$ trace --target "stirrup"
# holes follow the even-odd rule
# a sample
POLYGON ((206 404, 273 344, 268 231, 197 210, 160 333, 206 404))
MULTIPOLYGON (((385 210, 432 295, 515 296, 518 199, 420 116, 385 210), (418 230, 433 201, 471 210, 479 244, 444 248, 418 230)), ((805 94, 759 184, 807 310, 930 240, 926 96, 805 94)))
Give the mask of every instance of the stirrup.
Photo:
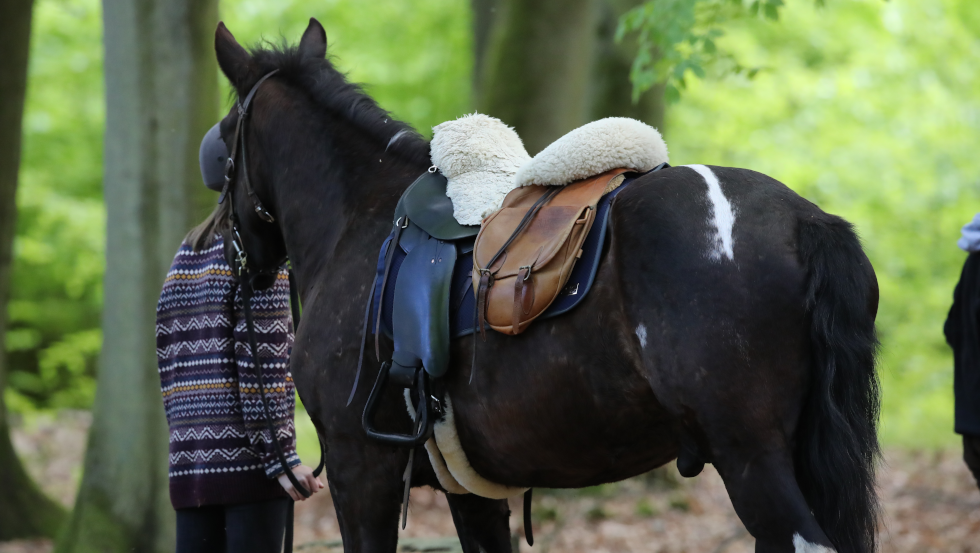
POLYGON ((384 362, 365 406, 362 418, 362 425, 369 438, 387 445, 412 448, 422 445, 433 435, 433 420, 430 414, 429 376, 422 367, 406 367, 399 365, 392 371, 393 362, 384 362), (409 434, 386 433, 377 430, 372 423, 379 407, 379 400, 390 376, 393 383, 407 389, 414 389, 418 400, 419 417, 414 427, 416 434, 409 434))

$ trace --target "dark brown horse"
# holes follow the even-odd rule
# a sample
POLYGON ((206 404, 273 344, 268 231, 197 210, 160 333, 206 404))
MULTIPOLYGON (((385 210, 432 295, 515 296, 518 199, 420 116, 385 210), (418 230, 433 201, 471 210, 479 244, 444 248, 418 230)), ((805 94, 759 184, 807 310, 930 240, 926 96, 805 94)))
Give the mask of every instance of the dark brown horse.
MULTIPOLYGON (((479 347, 479 369, 469 384, 472 339, 454 341, 446 391, 453 403, 461 444, 477 473, 492 481, 518 487, 575 488, 626 479, 676 459, 681 472, 693 476, 705 462, 713 463, 724 480, 736 510, 762 552, 874 552, 877 506, 874 485, 879 394, 875 370, 877 282, 852 228, 767 176, 744 169, 692 166, 663 170, 635 180, 614 202, 605 255, 589 297, 568 315, 537 322, 517 337, 491 333, 479 347)), ((271 270, 288 254, 296 272, 305 314, 290 360, 299 393, 326 445, 328 478, 347 552, 394 552, 406 451, 369 442, 359 421, 370 388, 362 383, 350 407, 345 406, 357 365, 364 304, 372 285, 378 248, 392 227, 391 215, 402 191, 430 165, 428 144, 409 127, 393 119, 325 60, 326 38, 322 25, 312 19, 297 48, 244 50, 222 24, 215 35, 219 65, 241 96, 262 76, 279 69, 256 94, 245 133, 249 176, 258 196, 276 219, 272 225, 256 217, 247 194, 235 189, 232 197, 251 266, 271 270)), ((507 502, 474 496, 448 494, 453 516, 466 552, 510 552, 507 502)), ((377 425, 408 434, 410 422, 401 399, 391 392, 377 425)), ((440 486, 421 447, 413 476, 416 485, 440 486)), ((226 143, 238 116, 234 109, 221 124, 226 143)), ((379 373, 371 355, 364 377, 369 383, 379 373)), ((382 355, 391 355, 391 342, 382 339, 382 355)))

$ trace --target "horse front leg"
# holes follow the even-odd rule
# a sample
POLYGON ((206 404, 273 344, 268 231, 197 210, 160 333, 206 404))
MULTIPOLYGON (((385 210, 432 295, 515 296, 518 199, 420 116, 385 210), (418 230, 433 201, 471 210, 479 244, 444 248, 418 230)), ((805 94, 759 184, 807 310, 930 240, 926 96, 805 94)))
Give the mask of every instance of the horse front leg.
POLYGON ((393 553, 397 550, 398 524, 403 487, 402 477, 407 459, 407 451, 377 446, 364 442, 330 442, 327 462, 328 480, 343 541, 345 553, 393 553))

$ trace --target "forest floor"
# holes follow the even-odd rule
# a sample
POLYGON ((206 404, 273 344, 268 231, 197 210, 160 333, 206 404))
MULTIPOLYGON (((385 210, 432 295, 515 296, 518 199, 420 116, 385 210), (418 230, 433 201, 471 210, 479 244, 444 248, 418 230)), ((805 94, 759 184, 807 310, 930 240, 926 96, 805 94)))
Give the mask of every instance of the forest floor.
MULTIPOLYGON (((532 549, 521 539, 521 552, 674 552, 749 553, 755 545, 734 513, 723 484, 716 471, 709 464, 698 478, 682 479, 673 466, 619 483, 580 490, 535 490, 534 511, 536 546, 532 549)), ((884 514, 880 531, 881 552, 918 553, 980 553, 980 492, 962 461, 959 448, 940 450, 887 449, 878 481, 884 514)), ((14 443, 33 476, 45 491, 65 505, 71 506, 79 478, 89 416, 82 412, 64 412, 55 417, 42 417, 14 428, 14 443)), ((402 531, 402 551, 457 551, 452 539, 438 539, 455 535, 445 496, 428 488, 412 490, 407 530, 402 531)), ((296 506, 296 551, 302 553, 335 553, 341 551, 336 516, 327 490, 296 506)), ((0 543, 0 553, 46 553, 52 550, 49 540, 0 543)), ((522 535, 520 501, 513 501, 511 523, 515 535, 522 535)))

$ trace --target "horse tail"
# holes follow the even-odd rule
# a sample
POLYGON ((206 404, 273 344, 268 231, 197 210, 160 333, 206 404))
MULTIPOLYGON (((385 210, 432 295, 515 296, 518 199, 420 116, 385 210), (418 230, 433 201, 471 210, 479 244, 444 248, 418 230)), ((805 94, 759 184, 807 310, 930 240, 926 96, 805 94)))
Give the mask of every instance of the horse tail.
POLYGON ((808 275, 806 304, 810 320, 811 373, 809 389, 797 431, 795 466, 798 483, 817 521, 839 553, 868 553, 876 551, 876 530, 879 514, 879 506, 875 486, 875 469, 880 452, 877 436, 877 425, 880 407, 880 389, 876 369, 876 357, 879 345, 875 329, 878 295, 877 280, 852 225, 837 216, 808 213, 799 218, 799 254, 808 275))

